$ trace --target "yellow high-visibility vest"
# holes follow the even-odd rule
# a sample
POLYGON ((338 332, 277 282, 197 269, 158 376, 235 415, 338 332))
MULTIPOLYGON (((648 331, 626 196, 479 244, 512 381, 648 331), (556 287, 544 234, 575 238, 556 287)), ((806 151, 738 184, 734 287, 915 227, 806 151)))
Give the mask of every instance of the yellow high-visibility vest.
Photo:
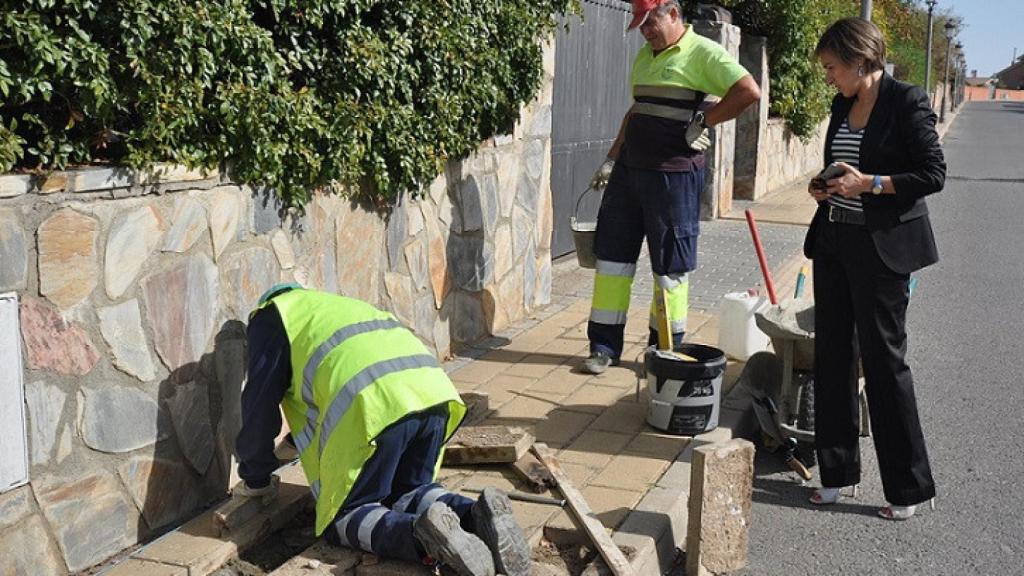
MULTIPOLYGON (((359 300, 311 290, 297 289, 279 295, 263 305, 274 303, 280 315, 291 347, 292 382, 281 404, 300 455, 300 460, 316 500, 316 534, 320 535, 332 522, 364 466, 375 450, 374 439, 389 426, 408 415, 447 403, 449 412, 445 440, 454 433, 466 413, 466 408, 450 380, 424 345, 392 315, 359 300)), ((442 457, 439 453, 434 473, 439 469, 442 457)))

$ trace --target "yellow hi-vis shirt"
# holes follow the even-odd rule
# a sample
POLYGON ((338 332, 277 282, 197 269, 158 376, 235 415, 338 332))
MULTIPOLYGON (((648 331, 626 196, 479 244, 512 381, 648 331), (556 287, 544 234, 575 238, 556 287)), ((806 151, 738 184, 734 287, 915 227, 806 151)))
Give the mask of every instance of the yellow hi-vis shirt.
MULTIPOLYGON (((734 84, 749 73, 722 45, 697 34, 688 23, 680 40, 656 54, 648 42, 643 46, 635 58, 631 75, 631 85, 636 102, 656 102, 658 106, 678 107, 692 110, 694 98, 693 92, 723 97, 734 84)), ((620 160, 635 168, 675 171, 686 171, 703 166, 703 155, 692 150, 686 145, 684 135, 688 117, 656 115, 634 112, 627 126, 624 144, 620 160)))

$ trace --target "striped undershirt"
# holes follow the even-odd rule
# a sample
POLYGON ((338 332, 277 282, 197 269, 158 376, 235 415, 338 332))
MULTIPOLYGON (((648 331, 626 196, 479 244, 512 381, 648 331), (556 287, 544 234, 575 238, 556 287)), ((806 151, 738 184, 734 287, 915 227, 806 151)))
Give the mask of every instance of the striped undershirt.
MULTIPOLYGON (((849 128, 848 119, 844 119, 831 144, 832 158, 834 162, 844 162, 859 169, 860 147, 864 129, 853 131, 849 128)), ((863 205, 859 198, 850 199, 837 195, 831 195, 828 200, 830 204, 857 211, 863 211, 863 205)))

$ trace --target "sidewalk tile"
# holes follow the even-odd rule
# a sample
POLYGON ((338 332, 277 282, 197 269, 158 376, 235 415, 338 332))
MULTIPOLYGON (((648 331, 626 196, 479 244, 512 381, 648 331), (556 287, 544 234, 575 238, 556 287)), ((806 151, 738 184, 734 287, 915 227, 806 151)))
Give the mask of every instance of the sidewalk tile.
POLYGON ((592 484, 581 489, 586 501, 591 509, 606 528, 612 530, 622 522, 633 507, 639 502, 643 495, 641 492, 622 489, 598 486, 592 484))
POLYGON ((563 406, 569 410, 580 411, 595 414, 600 414, 612 405, 631 393, 621 388, 599 385, 585 385, 563 400, 563 406))
POLYGON ((585 383, 592 378, 592 375, 580 372, 573 364, 569 363, 557 367, 542 378, 538 379, 530 385, 529 390, 535 391, 552 392, 570 394, 577 390, 585 383))
POLYGON ((488 351, 477 360, 451 373, 450 376, 453 380, 468 383, 482 383, 486 382, 498 374, 504 371, 527 356, 527 354, 511 350, 499 349, 488 351))
POLYGON ((691 437, 672 435, 646 431, 636 436, 622 451, 629 453, 652 457, 670 462, 674 461, 682 451, 689 444, 691 437))
POLYGON ((593 430, 588 430, 558 454, 559 461, 564 462, 582 464, 597 468, 603 468, 633 440, 635 435, 593 430))
POLYGON ((585 357, 590 345, 587 341, 574 338, 559 337, 549 343, 543 348, 542 353, 551 355, 562 356, 568 360, 574 358, 580 358, 585 357))
POLYGON ((560 407, 559 400, 563 399, 563 395, 553 395, 546 393, 523 392, 493 411, 487 421, 500 420, 537 420, 545 418, 550 412, 560 407))
POLYGON ((554 448, 559 448, 568 444, 584 433, 587 428, 595 419, 594 415, 562 409, 557 409, 548 413, 547 417, 535 422, 534 433, 537 440, 545 443, 554 448))
POLYGON ((503 373, 507 375, 525 377, 533 379, 537 379, 541 378, 566 361, 567 357, 545 354, 530 354, 506 369, 503 373))
POLYGON ((659 458, 625 454, 621 454, 614 457, 601 473, 590 482, 594 486, 603 486, 611 488, 630 490, 640 492, 645 492, 652 486, 656 484, 660 476, 668 466, 669 462, 659 458))
POLYGON ((612 406, 598 417, 591 425, 589 429, 616 432, 626 434, 635 434, 647 428, 646 421, 647 403, 619 402, 612 406))
POLYGON ((501 374, 497 376, 485 383, 480 385, 474 390, 475 392, 486 393, 489 395, 489 405, 492 410, 504 404, 518 396, 519 392, 527 389, 533 381, 532 379, 501 374))

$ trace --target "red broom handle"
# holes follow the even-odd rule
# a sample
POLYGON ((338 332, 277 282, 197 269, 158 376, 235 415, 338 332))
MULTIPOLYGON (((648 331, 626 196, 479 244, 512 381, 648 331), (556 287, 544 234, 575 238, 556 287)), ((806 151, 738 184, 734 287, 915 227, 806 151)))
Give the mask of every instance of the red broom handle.
POLYGON ((774 305, 778 303, 770 270, 768 266, 762 244, 760 240, 755 220, 752 213, 749 209, 745 211, 746 219, 750 230, 757 255, 768 293, 771 304, 774 305))

